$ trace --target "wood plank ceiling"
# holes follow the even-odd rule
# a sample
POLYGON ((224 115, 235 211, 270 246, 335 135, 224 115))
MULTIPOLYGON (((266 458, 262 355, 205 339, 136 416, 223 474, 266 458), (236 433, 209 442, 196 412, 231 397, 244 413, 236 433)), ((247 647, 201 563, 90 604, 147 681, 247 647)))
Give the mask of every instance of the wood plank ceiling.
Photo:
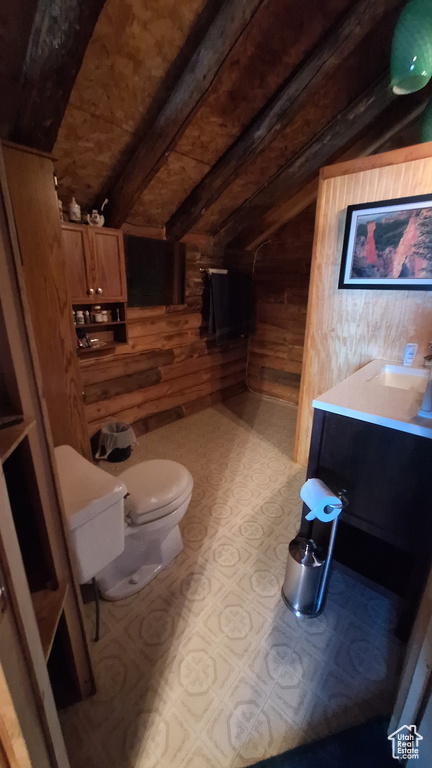
MULTIPOLYGON (((99 206, 107 196, 109 224, 116 226, 156 227, 169 238, 178 239, 190 233, 213 236, 219 243, 252 248, 315 199, 319 167, 338 158, 369 154, 420 115, 429 91, 396 99, 388 87, 388 66, 391 40, 401 0, 314 0, 304 3, 292 0, 104 0, 19 0, 13 16, 0 21, 4 40, 13 41, 14 56, 0 58, 0 73, 20 86, 10 89, 9 107, 0 124, 3 137, 55 152, 61 199, 66 203, 73 194, 84 209, 99 206)), ((416 134, 405 130, 400 134, 402 142, 416 134)))

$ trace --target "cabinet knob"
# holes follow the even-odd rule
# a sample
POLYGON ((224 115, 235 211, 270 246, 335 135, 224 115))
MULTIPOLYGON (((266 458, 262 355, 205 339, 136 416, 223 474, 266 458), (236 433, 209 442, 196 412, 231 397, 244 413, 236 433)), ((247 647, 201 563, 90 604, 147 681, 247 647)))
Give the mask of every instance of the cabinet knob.
POLYGON ((93 295, 95 292, 93 288, 89 288, 88 290, 88 294, 91 295, 93 295))
POLYGON ((103 289, 102 288, 98 288, 97 287, 96 292, 98 295, 102 295, 103 291, 103 289))

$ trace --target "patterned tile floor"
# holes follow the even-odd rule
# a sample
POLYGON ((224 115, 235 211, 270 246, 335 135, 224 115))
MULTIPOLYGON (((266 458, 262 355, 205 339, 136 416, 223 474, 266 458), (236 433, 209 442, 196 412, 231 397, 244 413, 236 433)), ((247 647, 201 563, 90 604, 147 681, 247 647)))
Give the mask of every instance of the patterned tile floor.
MULTIPOLYGON (((360 722, 372 716, 391 711, 403 649, 394 638, 395 605, 389 600, 336 570, 332 574, 326 610, 317 620, 299 620, 285 607, 280 597, 289 540, 295 535, 300 517, 299 489, 304 481, 304 470, 292 461, 296 408, 247 393, 141 438, 128 463, 104 465, 113 475, 146 458, 172 458, 186 465, 195 479, 193 498, 182 524, 184 552, 140 593, 119 603, 101 602, 101 640, 91 648, 98 690, 95 696, 62 712, 61 721, 73 768, 241 768, 265 757, 360 722)), ((89 635, 93 632, 93 605, 86 606, 89 635)))

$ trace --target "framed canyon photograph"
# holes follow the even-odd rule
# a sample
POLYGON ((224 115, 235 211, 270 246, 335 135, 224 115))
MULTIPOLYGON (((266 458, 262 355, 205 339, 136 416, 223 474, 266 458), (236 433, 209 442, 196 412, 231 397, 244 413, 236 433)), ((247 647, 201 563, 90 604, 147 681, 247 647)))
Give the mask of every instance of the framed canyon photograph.
POLYGON ((343 243, 341 267, 338 288, 398 289, 432 290, 432 195, 417 196, 348 206, 343 243))

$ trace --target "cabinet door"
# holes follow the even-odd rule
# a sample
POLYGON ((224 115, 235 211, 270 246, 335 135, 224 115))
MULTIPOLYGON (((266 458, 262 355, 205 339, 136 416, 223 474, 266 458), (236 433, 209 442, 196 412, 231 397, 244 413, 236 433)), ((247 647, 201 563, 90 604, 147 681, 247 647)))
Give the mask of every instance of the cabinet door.
POLYGON ((111 300, 122 301, 126 300, 125 270, 124 265, 123 234, 120 230, 101 229, 93 228, 90 232, 97 273, 97 284, 95 287, 97 295, 101 302, 111 300))
POLYGON ((72 302, 80 302, 88 300, 94 295, 94 284, 97 278, 92 273, 92 261, 90 257, 88 231, 82 227, 75 225, 62 225, 62 239, 66 266, 67 278, 70 290, 72 302))

